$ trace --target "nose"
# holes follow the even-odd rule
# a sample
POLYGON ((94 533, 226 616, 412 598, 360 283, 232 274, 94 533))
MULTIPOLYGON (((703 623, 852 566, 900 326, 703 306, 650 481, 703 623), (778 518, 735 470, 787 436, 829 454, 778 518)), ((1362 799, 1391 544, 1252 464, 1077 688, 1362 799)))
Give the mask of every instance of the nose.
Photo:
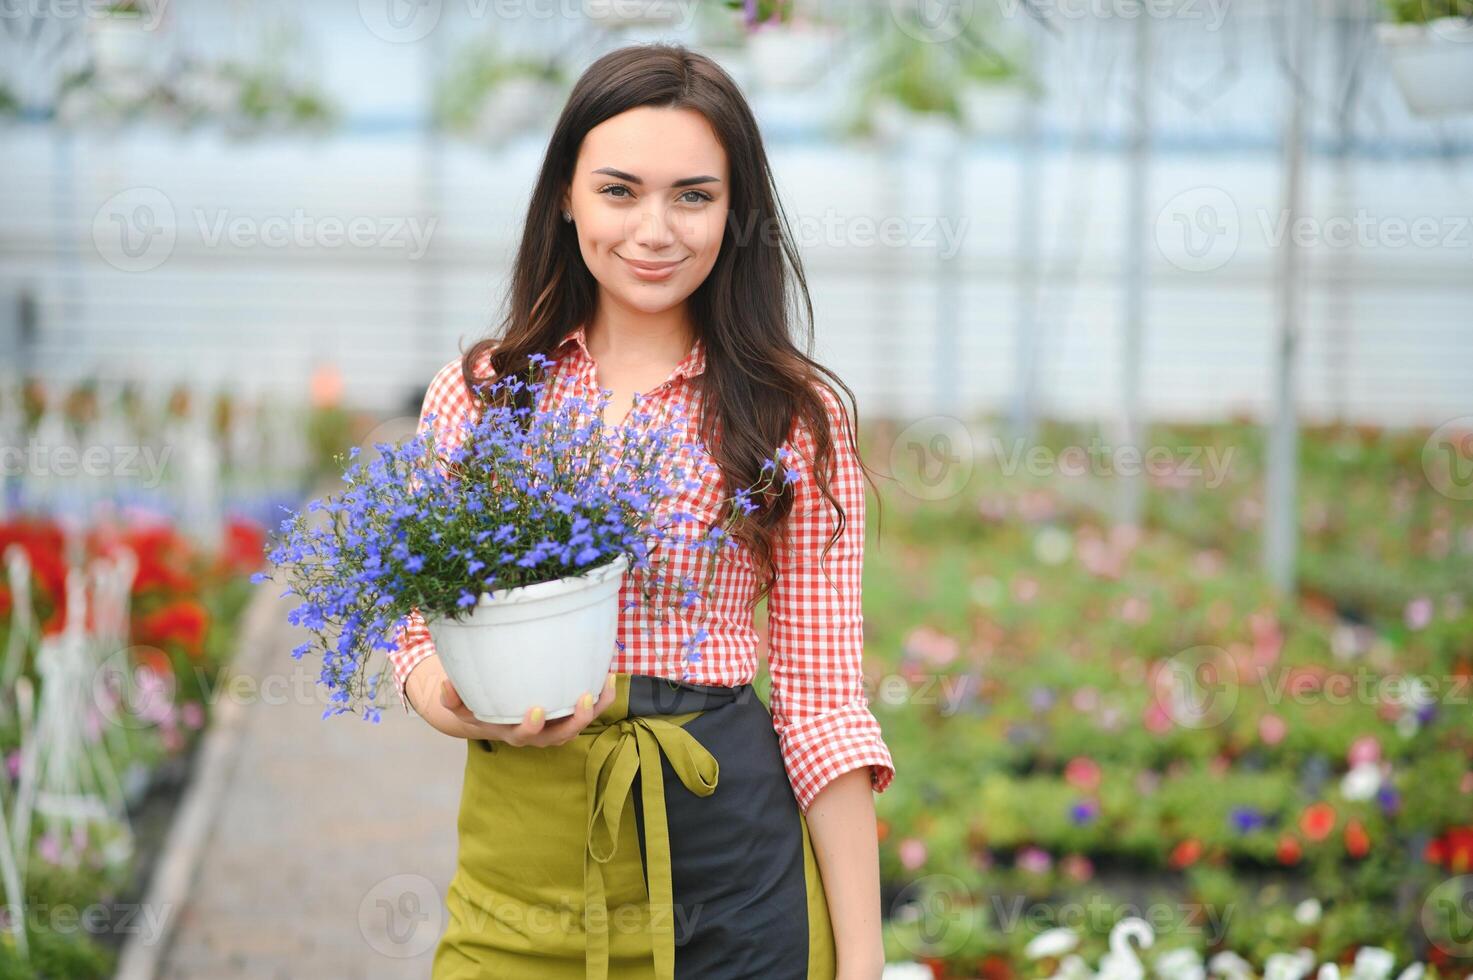
POLYGON ((665 208, 658 202, 650 206, 640 208, 636 216, 637 225, 631 236, 632 240, 648 253, 659 253, 674 244, 677 239, 675 231, 667 217, 665 208))

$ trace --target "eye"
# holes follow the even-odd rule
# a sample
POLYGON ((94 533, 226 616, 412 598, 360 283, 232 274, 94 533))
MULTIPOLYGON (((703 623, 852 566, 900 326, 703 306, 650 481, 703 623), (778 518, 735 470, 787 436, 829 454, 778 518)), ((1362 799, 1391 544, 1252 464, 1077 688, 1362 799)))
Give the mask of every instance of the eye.
POLYGON ((691 201, 684 202, 694 204, 713 200, 713 197, 705 192, 696 190, 690 190, 681 195, 682 199, 688 194, 696 195, 697 200, 691 201))
POLYGON ((606 195, 616 199, 623 199, 630 196, 626 194, 622 195, 616 195, 610 192, 616 190, 628 192, 630 190, 625 184, 608 184, 598 189, 597 193, 606 195))

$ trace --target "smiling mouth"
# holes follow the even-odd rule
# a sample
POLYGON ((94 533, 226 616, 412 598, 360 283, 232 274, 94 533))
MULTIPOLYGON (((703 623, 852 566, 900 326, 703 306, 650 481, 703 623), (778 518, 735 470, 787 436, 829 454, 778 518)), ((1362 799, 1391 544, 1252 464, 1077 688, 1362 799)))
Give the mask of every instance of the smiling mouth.
POLYGON ((659 272, 671 269, 683 262, 684 259, 666 262, 651 262, 629 259, 620 255, 620 258, 635 268, 643 271, 654 272, 659 272))

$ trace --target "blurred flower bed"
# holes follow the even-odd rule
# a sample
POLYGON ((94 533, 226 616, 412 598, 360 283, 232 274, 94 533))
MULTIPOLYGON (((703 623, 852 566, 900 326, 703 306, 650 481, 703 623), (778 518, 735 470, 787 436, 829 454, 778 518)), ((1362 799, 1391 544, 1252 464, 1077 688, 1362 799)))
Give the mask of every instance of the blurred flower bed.
MULTIPOLYGON (((0 383, 0 445, 9 447, 0 492, 0 823, 0 977, 110 977, 125 939, 158 928, 160 911, 142 905, 152 867, 188 779, 195 750, 227 683, 242 615, 253 591, 249 576, 264 565, 267 520, 300 495, 321 451, 304 432, 331 411, 292 410, 222 392, 132 383, 49 384, 33 379, 0 383)), ((336 434, 336 424, 314 429, 336 434)))
MULTIPOLYGON (((152 790, 156 775, 172 760, 187 759, 205 726, 235 641, 235 630, 251 590, 248 575, 262 565, 264 530, 252 522, 232 520, 218 549, 201 550, 168 525, 91 528, 82 542, 85 560, 110 557, 127 548, 138 560, 130 592, 129 646, 105 657, 93 681, 85 718, 78 719, 89 753, 105 753, 131 810, 152 790), (128 691, 120 700, 104 681, 111 666, 130 671, 128 691)), ((73 926, 82 912, 140 900, 143 882, 137 880, 139 852, 115 844, 133 834, 107 820, 84 821, 35 819, 23 845, 29 852, 24 888, 30 963, 21 959, 13 932, 6 931, 0 944, 0 976, 99 977, 111 975, 118 930, 66 929, 60 910, 74 909, 73 926)), ((19 691, 28 686, 41 699, 47 679, 38 653, 44 640, 60 640, 68 624, 67 557, 68 537, 60 524, 43 519, 22 519, 0 524, 0 553, 14 546, 27 556, 31 574, 30 589, 39 637, 22 645, 18 677, 8 679, 0 720, 0 757, 4 758, 6 787, 0 799, 13 807, 27 776, 45 782, 44 772, 25 773, 28 760, 39 768, 45 757, 25 758, 19 691)), ((11 587, 0 584, 0 632, 8 642, 17 617, 11 587)), ((93 911, 114 926, 122 915, 93 911)))
MULTIPOLYGON (((1118 919, 1152 911, 1153 961, 1172 950, 1234 951, 1261 973, 1270 956, 1307 948, 1321 961, 1352 964, 1360 947, 1384 947, 1398 963, 1425 961, 1431 974, 1463 976, 1473 970, 1473 924, 1458 876, 1473 870, 1473 608, 1473 515, 1468 504, 1436 491, 1422 467, 1426 433, 1332 428, 1305 432, 1302 446, 1300 590, 1289 601, 1277 599, 1258 570, 1262 516, 1261 435, 1250 426, 1155 429, 1151 445, 1216 450, 1230 461, 1218 483, 1167 471, 1150 477, 1144 530, 1115 529, 1107 517, 1112 481, 1097 476, 1003 475, 998 459, 982 459, 964 491, 945 500, 922 499, 881 478, 883 508, 872 508, 866 570, 867 674, 871 703, 895 755, 899 778, 879 798, 890 959, 926 962, 938 977, 1050 976, 1060 961, 1026 945, 1049 928, 1070 927, 1085 960, 1097 959, 1118 919)), ((1089 441, 1089 433, 1055 426, 1036 441, 1054 454, 1089 441)))

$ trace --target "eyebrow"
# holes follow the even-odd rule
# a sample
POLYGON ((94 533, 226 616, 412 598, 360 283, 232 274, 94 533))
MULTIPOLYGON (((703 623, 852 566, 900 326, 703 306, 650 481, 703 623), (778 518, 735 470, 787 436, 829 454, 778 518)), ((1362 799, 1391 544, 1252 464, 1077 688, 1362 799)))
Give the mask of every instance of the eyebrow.
MULTIPOLYGON (((605 167, 591 172, 595 174, 604 174, 636 184, 642 185, 643 181, 640 177, 618 170, 612 167, 605 167)), ((679 188, 705 183, 720 182, 718 177, 707 175, 683 178, 672 183, 672 187, 679 188)))

